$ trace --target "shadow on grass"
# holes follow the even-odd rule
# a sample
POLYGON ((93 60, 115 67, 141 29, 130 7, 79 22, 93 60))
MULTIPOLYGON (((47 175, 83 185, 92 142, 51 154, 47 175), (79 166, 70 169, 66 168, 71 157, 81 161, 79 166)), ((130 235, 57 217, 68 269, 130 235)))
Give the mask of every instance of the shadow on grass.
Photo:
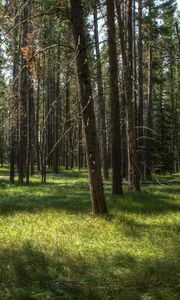
POLYGON ((112 196, 111 199, 110 205, 111 209, 115 208, 117 210, 122 211, 126 211, 132 213, 150 215, 155 214, 159 214, 169 212, 176 212, 180 211, 180 205, 176 202, 168 195, 159 194, 155 194, 152 192, 146 192, 142 191, 141 193, 126 194, 122 197, 112 196))
POLYGON ((80 299, 84 300, 101 299, 123 299, 128 300, 157 299, 161 300, 178 299, 178 270, 178 262, 177 253, 174 253, 173 259, 168 255, 163 258, 145 258, 139 259, 127 253, 117 253, 113 255, 97 257, 93 257, 92 261, 77 255, 71 256, 59 249, 54 252, 51 256, 32 246, 28 241, 22 248, 16 249, 1 249, 0 254, 1 268, 0 287, 0 299, 26 300, 31 299, 80 299))
MULTIPOLYGON (((121 230, 122 225, 123 226, 123 230, 126 236, 134 239, 138 239, 141 241, 144 237, 148 235, 148 241, 152 240, 153 242, 154 243, 160 245, 161 243, 161 237, 172 239, 172 234, 175 235, 176 233, 177 237, 178 237, 180 230, 180 225, 176 222, 169 223, 165 223, 165 219, 163 224, 157 221, 152 224, 150 223, 146 224, 145 222, 140 222, 131 217, 127 215, 119 215, 119 217, 115 219, 116 229, 117 231, 121 230), (150 235, 148 234, 151 233, 150 235)), ((167 247, 168 249, 168 244, 167 247)))
POLYGON ((166 186, 161 188, 161 190, 163 193, 178 194, 179 196, 179 201, 180 199, 180 182, 179 184, 171 186, 166 186))
MULTIPOLYGON (((6 187, 1 189, 0 200, 0 214, 12 214, 18 212, 22 212, 37 213, 41 210, 53 209, 66 211, 72 214, 76 214, 83 213, 81 214, 91 213, 91 205, 89 191, 87 187, 80 187, 76 184, 69 186, 56 186, 50 185, 44 186, 36 184, 33 185, 19 187, 15 186, 10 188, 6 187)), ((168 212, 175 212, 179 211, 180 207, 176 201, 168 195, 163 194, 160 189, 160 194, 154 194, 154 192, 144 192, 133 194, 125 194, 123 197, 119 196, 112 196, 109 189, 107 193, 109 211, 117 210, 124 212, 148 215, 157 214, 162 214, 168 212)))
POLYGON ((0 178, 4 176, 9 176, 9 168, 5 167, 0 167, 0 178))
POLYGON ((7 197, 5 193, 3 198, 0 198, 0 214, 12 214, 18 212, 23 212, 23 211, 31 213, 37 213, 42 210, 54 209, 59 210, 63 210, 68 212, 72 214, 87 213, 91 212, 91 206, 89 194, 87 189, 83 189, 75 188, 73 189, 69 187, 64 188, 58 187, 53 189, 49 188, 41 187, 41 191, 44 193, 41 195, 36 194, 36 192, 31 194, 31 187, 26 187, 23 196, 23 193, 13 195, 9 195, 7 189, 7 197))

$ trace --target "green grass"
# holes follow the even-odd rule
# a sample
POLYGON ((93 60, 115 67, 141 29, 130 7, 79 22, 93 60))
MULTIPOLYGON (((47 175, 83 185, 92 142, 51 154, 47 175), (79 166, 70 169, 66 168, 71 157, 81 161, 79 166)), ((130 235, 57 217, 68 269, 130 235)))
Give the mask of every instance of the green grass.
POLYGON ((179 211, 180 185, 144 185, 141 194, 131 194, 125 193, 123 197, 111 195, 110 182, 106 182, 106 194, 110 218, 93 217, 91 213, 91 206, 87 182, 87 171, 62 172, 58 177, 52 174, 48 176, 47 184, 43 186, 40 182, 40 176, 33 176, 31 186, 9 185, 7 179, 8 169, 1 169, 0 186, 0 299, 24 300, 33 299, 78 299, 90 300, 97 299, 108 300, 112 299, 139 300, 179 300, 180 278, 180 216, 179 211))

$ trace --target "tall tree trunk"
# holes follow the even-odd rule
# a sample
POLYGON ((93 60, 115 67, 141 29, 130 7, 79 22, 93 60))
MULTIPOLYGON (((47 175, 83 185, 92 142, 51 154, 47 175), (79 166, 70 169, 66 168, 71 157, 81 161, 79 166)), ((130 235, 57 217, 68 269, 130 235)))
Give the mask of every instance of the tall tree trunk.
POLYGON ((121 44, 122 59, 123 63, 124 83, 125 92, 126 112, 126 131, 127 139, 128 161, 128 191, 139 191, 140 189, 139 181, 137 160, 136 149, 136 141, 135 118, 135 112, 133 100, 133 64, 132 47, 133 43, 132 38, 132 1, 126 1, 126 32, 125 30, 124 21, 123 23, 120 1, 116 0, 116 9, 118 17, 119 36, 121 44))
POLYGON ((89 175, 91 196, 93 213, 96 214, 103 214, 107 213, 107 211, 105 199, 102 179, 100 162, 100 158, 98 150, 98 145, 94 110, 90 75, 88 63, 87 47, 85 34, 83 14, 83 8, 82 10, 81 0, 70 0, 70 11, 71 21, 74 43, 76 51, 76 61, 77 73, 79 89, 79 94, 81 106, 83 123, 85 140, 86 148, 87 160, 89 175))
POLYGON ((65 122, 66 122, 65 127, 65 167, 67 171, 69 169, 70 161, 69 163, 70 153, 69 155, 70 149, 69 150, 70 142, 70 135, 69 131, 70 125, 70 90, 69 73, 69 69, 68 66, 66 71, 65 88, 65 122))
POLYGON ((34 102, 33 89, 33 85, 31 77, 31 74, 29 74, 28 87, 28 102, 27 117, 28 121, 27 128, 28 126, 27 141, 27 158, 26 177, 26 183, 29 183, 29 170, 31 167, 31 175, 34 175, 34 162, 35 144, 34 133, 35 127, 34 129, 35 119, 34 102))
POLYGON ((45 184, 46 182, 46 173, 47 155, 47 135, 46 118, 47 118, 46 111, 46 105, 45 88, 45 60, 46 62, 45 54, 43 54, 43 68, 44 72, 43 73, 43 77, 42 82, 43 80, 42 87, 43 85, 42 90, 42 125, 43 125, 41 137, 41 167, 42 183, 45 184))
POLYGON ((169 57, 170 59, 169 71, 170 75, 170 83, 169 81, 170 87, 171 107, 171 118, 172 136, 171 151, 173 158, 172 172, 176 172, 176 154, 175 150, 176 146, 176 111, 175 94, 175 86, 174 69, 175 61, 173 56, 172 49, 170 49, 169 57))
POLYGON ((0 157, 1 167, 3 167, 4 163, 4 117, 2 113, 1 120, 1 124, 2 124, 0 136, 0 157))
POLYGON ((83 145, 82 134, 82 125, 81 110, 79 102, 78 105, 77 111, 78 117, 78 156, 77 161, 78 169, 80 170, 83 166, 83 148, 82 143, 83 145))
POLYGON ((126 126, 126 108, 125 110, 126 104, 125 93, 124 88, 125 90, 124 83, 124 79, 123 77, 122 92, 122 102, 121 100, 122 106, 121 112, 122 124, 122 158, 122 177, 124 178, 128 176, 128 164, 127 147, 127 143, 126 126))
POLYGON ((121 163, 121 145, 120 122, 120 110, 119 97, 118 76, 118 72, 117 49, 116 42, 115 19, 115 12, 114 1, 110 0, 107 0, 107 17, 108 39, 109 62, 110 68, 110 75, 109 79, 110 87, 110 95, 111 117, 111 124, 112 128, 111 132, 112 148, 112 173, 113 181, 112 192, 115 194, 122 194, 122 186, 121 163))
MULTIPOLYGON (((132 12, 133 10, 132 25, 132 29, 133 47, 133 97, 134 105, 135 117, 136 135, 136 141, 137 139, 137 126, 138 122, 137 118, 138 112, 137 93, 138 88, 137 81, 138 77, 137 70, 137 49, 136 32, 136 0, 133 0, 133 4, 132 2, 133 7, 132 12)), ((138 146, 136 142, 136 147, 138 146)))
POLYGON ((176 33, 178 42, 178 49, 177 62, 176 61, 177 67, 177 83, 175 99, 175 121, 174 125, 175 137, 175 160, 174 171, 176 172, 180 172, 180 150, 179 152, 180 146, 180 141, 179 136, 180 128, 178 120, 179 116, 178 109, 179 98, 180 84, 180 65, 178 62, 179 62, 180 54, 180 35, 178 22, 177 21, 175 25, 176 29, 176 33))
MULTIPOLYGON (((27 152, 28 154, 27 147, 28 147, 27 140, 28 127, 27 124, 27 114, 28 92, 28 87, 29 73, 26 60, 23 56, 23 52, 21 55, 21 66, 20 87, 19 112, 19 136, 18 157, 18 180, 19 184, 22 184, 24 179, 25 174, 27 165, 27 152)), ((21 16, 22 26, 22 38, 21 43, 22 47, 21 51, 24 47, 24 50, 28 45, 27 35, 28 33, 28 17, 29 17, 31 1, 30 0, 27 4, 25 0, 24 0, 24 4, 23 9, 21 16)))
POLYGON ((105 111, 105 103, 103 91, 103 85, 102 72, 101 61, 99 45, 98 21, 97 12, 97 6, 94 11, 94 36, 95 40, 96 60, 97 77, 98 95, 98 111, 100 127, 100 147, 102 160, 103 174, 105 179, 108 179, 108 165, 107 144, 106 128, 105 111))
MULTIPOLYGON (((47 138, 46 136, 47 150, 46 157, 47 155, 47 163, 49 170, 52 166, 52 152, 51 154, 52 146, 52 116, 53 108, 52 89, 52 56, 51 49, 48 49, 48 55, 47 53, 48 58, 47 59, 48 63, 47 70, 47 76, 46 81, 47 79, 46 90, 47 95, 46 112, 46 132, 47 138)), ((50 31, 51 29, 51 22, 50 24, 50 31)))
MULTIPOLYGON (((152 129, 152 1, 154 0, 150 0, 149 3, 149 23, 150 21, 149 28, 149 53, 148 72, 148 86, 147 103, 148 107, 147 112, 147 127, 150 129, 152 129)), ((151 180, 152 176, 152 152, 151 143, 152 143, 150 139, 147 139, 146 148, 146 178, 150 180, 151 180)), ((151 135, 149 130, 148 129, 147 137, 150 137, 151 135)))
MULTIPOLYGON (((53 154, 53 171, 56 173, 60 172, 59 171, 59 170, 60 148, 59 144, 60 144, 59 138, 61 130, 60 131, 61 125, 61 108, 60 89, 60 45, 58 45, 57 54, 57 61, 58 63, 57 68, 57 72, 55 86, 55 127, 55 137, 54 144, 55 148, 53 154)), ((59 37, 59 41, 60 43, 60 39, 59 37)))
POLYGON ((124 27, 125 20, 121 18, 123 14, 124 17, 124 13, 122 13, 122 7, 124 9, 123 4, 125 3, 120 3, 120 1, 119 0, 115 0, 117 16, 118 25, 119 37, 121 48, 122 61, 123 69, 122 75, 123 79, 122 88, 122 110, 121 108, 122 116, 122 143, 122 174, 125 178, 128 174, 128 164, 127 145, 127 137, 126 130, 127 132, 126 125, 126 97, 125 90, 127 78, 126 79, 127 75, 126 69, 127 70, 126 66, 127 64, 126 45, 126 39, 124 27))
POLYGON ((13 42, 14 49, 13 58, 13 100, 11 113, 10 120, 10 183, 12 184, 14 183, 15 169, 15 164, 16 148, 17 144, 16 137, 17 126, 18 118, 17 114, 18 100, 18 88, 19 84, 18 83, 18 79, 17 74, 18 76, 19 62, 19 57, 18 36, 18 30, 17 26, 16 26, 18 22, 17 7, 16 0, 14 0, 14 16, 15 14, 14 21, 13 42))
POLYGON ((135 116, 133 98, 133 77, 132 79, 133 71, 132 46, 132 0, 127 0, 126 3, 126 14, 127 26, 126 30, 127 40, 127 63, 125 67, 126 68, 125 73, 125 83, 126 105, 127 128, 128 157, 128 187, 129 191, 139 191, 140 189, 138 171, 137 159, 136 150, 136 141, 135 120, 135 116))
POLYGON ((143 130, 143 57, 142 38, 142 0, 138 0, 138 104, 137 121, 137 125, 138 127, 137 132, 138 144, 137 142, 138 148, 138 164, 141 175, 142 180, 144 176, 144 149, 143 130))
POLYGON ((125 89, 126 111, 126 126, 127 138, 128 160, 128 191, 139 191, 140 189, 138 170, 136 148, 136 141, 135 118, 135 113, 133 99, 133 68, 132 45, 132 0, 126 0, 126 33, 124 23, 122 19, 121 12, 121 6, 118 0, 116 0, 116 8, 118 17, 119 35, 121 44, 122 58, 123 62, 124 82, 125 89))
POLYGON ((38 76, 37 88, 36 103, 36 129, 35 133, 36 141, 36 156, 37 170, 39 173, 40 169, 40 150, 39 146, 40 148, 39 141, 39 131, 40 133, 39 126, 39 112, 40 104, 39 106, 40 94, 40 80, 38 76))

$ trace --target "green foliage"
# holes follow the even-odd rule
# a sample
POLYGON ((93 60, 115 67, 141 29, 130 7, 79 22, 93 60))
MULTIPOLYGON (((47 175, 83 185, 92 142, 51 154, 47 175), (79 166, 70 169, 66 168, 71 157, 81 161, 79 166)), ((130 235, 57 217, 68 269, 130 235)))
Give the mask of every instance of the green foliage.
MULTIPOLYGON (((45 10, 50 10, 55 9, 53 10, 57 9, 57 12, 59 8, 67 8, 68 6, 68 1, 64 0, 43 0, 42 3, 44 7, 45 10)), ((96 7, 96 5, 100 2, 97 0, 82 0, 82 4, 84 9, 87 13, 88 10, 89 12, 96 7)))
MULTIPOLYGON (((178 209, 179 197, 179 185, 145 185, 141 194, 126 194, 122 197, 111 195, 110 182, 106 182, 106 192, 110 214, 109 218, 93 217, 90 212, 91 207, 87 185, 87 172, 63 172, 58 176, 52 175, 48 176, 47 184, 43 186, 40 182, 40 176, 35 176, 31 185, 19 187, 15 185, 9 186, 6 180, 8 169, 2 169, 0 193, 0 260, 1 264, 0 273, 0 299, 11 299, 15 300, 26 299, 100 299, 105 300, 110 299, 177 300, 179 281, 178 277, 179 267, 179 225, 180 217, 178 209)), ((168 180, 172 177, 163 177, 162 180, 168 180)))

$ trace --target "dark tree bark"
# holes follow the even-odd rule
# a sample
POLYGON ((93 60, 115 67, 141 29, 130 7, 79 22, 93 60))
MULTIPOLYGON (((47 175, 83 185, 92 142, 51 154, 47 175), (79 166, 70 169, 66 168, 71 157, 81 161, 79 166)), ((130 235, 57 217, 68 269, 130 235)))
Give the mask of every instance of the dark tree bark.
MULTIPOLYGON (((133 99, 134 103, 135 119, 135 125, 137 128, 138 120, 138 99, 138 81, 137 83, 138 78, 137 65, 138 64, 137 55, 138 50, 136 38, 136 0, 133 0, 132 5, 133 5, 132 12, 133 13, 132 20, 132 28, 133 26, 132 32, 133 46, 132 44, 133 50, 133 99)), ((137 129, 136 131, 136 141, 137 139, 137 129)), ((137 148, 137 145, 136 146, 137 148)))
MULTIPOLYGON (((60 129, 61 127, 61 106, 60 87, 60 45, 58 45, 57 54, 57 61, 58 63, 57 68, 57 72, 55 88, 55 129, 55 133, 54 146, 55 148, 53 154, 53 171, 56 173, 60 172, 59 171, 60 152, 60 143, 59 139, 61 131, 60 129)), ((59 41, 60 43, 60 38, 59 41)))
POLYGON ((121 163, 121 145, 120 122, 120 110, 119 97, 118 76, 118 72, 117 49, 116 42, 115 19, 115 12, 114 1, 110 0, 107 0, 107 17, 108 39, 109 62, 110 70, 109 84, 110 86, 110 95, 111 117, 111 122, 112 130, 111 128, 112 151, 112 171, 113 181, 112 192, 115 194, 122 194, 122 186, 121 163))
POLYGON ((121 8, 120 4, 118 0, 116 0, 116 6, 118 18, 119 32, 121 47, 123 64, 124 80, 125 91, 126 107, 126 125, 127 139, 128 161, 128 191, 138 191, 140 190, 138 170, 136 148, 136 140, 135 119, 135 113, 133 99, 133 64, 132 47, 133 43, 132 38, 132 0, 126 0, 126 32, 125 30, 124 23, 122 20, 121 12, 121 8))
MULTIPOLYGON (((47 79, 46 77, 47 82, 46 87, 47 85, 47 91, 46 89, 47 94, 46 113, 46 121, 45 119, 46 125, 46 133, 47 153, 46 152, 47 160, 47 164, 49 168, 49 170, 52 166, 52 152, 51 152, 53 147, 52 136, 52 118, 53 106, 52 87, 53 84, 52 79, 53 79, 52 72, 52 56, 51 49, 48 49, 48 55, 47 53, 48 58, 47 59, 48 63, 47 70, 47 79)), ((51 22, 50 24, 50 29, 51 27, 51 22)))
POLYGON ((80 103, 78 103, 78 113, 77 111, 78 117, 78 151, 77 164, 79 171, 83 166, 83 148, 82 131, 82 123, 81 112, 80 103))
POLYGON ((65 167, 67 171, 69 168, 69 160, 70 156, 69 154, 70 148, 69 150, 70 138, 69 129, 71 125, 70 122, 70 86, 69 77, 68 66, 66 71, 65 94, 65 128, 65 167))
POLYGON ((135 120, 135 116, 133 98, 133 80, 132 76, 133 72, 132 47, 132 0, 127 0, 126 3, 126 13, 127 27, 126 31, 127 37, 127 62, 126 66, 127 70, 124 71, 127 72, 126 77, 125 94, 126 92, 126 109, 127 127, 126 125, 127 131, 128 153, 128 188, 130 192, 136 191, 140 190, 138 170, 136 151, 136 141, 135 120))
POLYGON ((128 164, 127 147, 127 143, 126 126, 126 111, 125 106, 126 108, 126 103, 124 87, 124 79, 123 77, 122 92, 122 97, 121 95, 122 101, 121 99, 122 107, 121 111, 122 125, 122 134, 121 132, 122 138, 122 177, 125 178, 128 176, 128 164))
POLYGON ((34 175, 34 166, 35 142, 35 138, 34 134, 35 130, 34 126, 35 122, 35 118, 34 99, 34 94, 32 81, 31 76, 31 74, 29 74, 28 87, 28 107, 27 111, 28 121, 27 128, 28 126, 27 141, 27 158, 26 177, 26 183, 29 183, 29 168, 31 171, 31 175, 34 175))
POLYGON ((0 161, 2 168, 4 164, 4 153, 5 155, 4 150, 4 127, 3 125, 4 121, 4 117, 2 113, 1 119, 1 123, 2 125, 0 135, 0 161))
POLYGON ((143 112, 144 114, 143 105, 143 56, 142 35, 142 0, 138 0, 138 97, 137 118, 137 127, 138 125, 137 133, 138 144, 137 142, 138 148, 138 162, 139 170, 141 174, 141 177, 143 180, 144 176, 144 152, 143 127, 144 123, 143 122, 143 112))
MULTIPOLYGON (((179 152, 180 146, 180 141, 179 137, 180 127, 180 122, 178 122, 179 117, 178 110, 179 97, 180 85, 180 64, 177 63, 177 78, 178 76, 177 83, 177 87, 175 95, 174 104, 174 117, 173 115, 174 121, 174 151, 175 155, 174 168, 174 172, 180 172, 180 150, 179 152)), ((177 60, 180 58, 180 35, 178 22, 177 21, 175 25, 176 29, 176 33, 178 42, 178 51, 177 60)))
POLYGON ((97 77, 98 95, 98 112, 100 128, 100 147, 102 160, 103 174, 105 179, 108 179, 108 165, 107 144, 106 128, 105 109, 105 103, 103 89, 102 69, 101 65, 101 61, 99 45, 98 21, 97 12, 97 8, 95 8, 94 13, 94 36, 95 40, 96 60, 97 77))
POLYGON ((136 141, 135 120, 135 116, 133 98, 133 80, 132 76, 133 72, 132 47, 132 0, 127 0, 126 3, 126 14, 127 26, 126 30, 127 40, 127 61, 125 73, 126 73, 125 87, 126 101, 126 105, 127 127, 127 132, 128 154, 128 187, 129 191, 139 191, 140 189, 138 171, 137 159, 136 150, 136 141))
POLYGON ((42 183, 45 184, 46 182, 46 172, 47 154, 47 142, 46 137, 47 139, 47 135, 46 130, 47 132, 46 123, 46 105, 45 88, 45 53, 43 56, 43 70, 44 68, 42 83, 42 123, 43 125, 41 137, 41 167, 42 183))
POLYGON ((39 102, 40 98, 40 80, 38 76, 37 88, 36 103, 36 129, 35 133, 36 141, 36 159, 37 167, 37 171, 40 172, 40 150, 39 146, 40 148, 39 141, 39 131, 40 133, 39 124, 39 114, 40 106, 39 102))
POLYGON ((30 102, 30 150, 29 148, 30 154, 30 163, 31 175, 34 175, 35 173, 35 149, 36 145, 35 140, 35 113, 34 98, 33 85, 32 87, 32 92, 31 97, 32 95, 30 102))
POLYGON ((16 136, 17 130, 18 116, 17 112, 18 102, 18 79, 17 74, 18 76, 19 62, 19 57, 18 36, 18 30, 17 26, 16 26, 18 22, 17 7, 16 0, 14 0, 14 16, 15 14, 14 21, 13 42, 14 49, 13 58, 13 93, 12 106, 10 120, 10 183, 12 184, 14 183, 15 169, 16 148, 17 146, 16 136))
POLYGON ((175 92, 175 83, 174 72, 175 58, 173 57, 173 53, 171 48, 169 51, 170 64, 169 66, 170 82, 169 81, 170 86, 170 90, 171 106, 171 120, 172 136, 171 151, 173 158, 172 172, 176 172, 176 150, 175 152, 176 146, 176 113, 177 107, 176 109, 175 92))
MULTIPOLYGON (((28 97, 28 87, 29 73, 26 59, 23 56, 23 52, 21 55, 21 66, 20 87, 19 109, 19 135, 18 156, 18 180, 19 184, 23 184, 25 174, 27 170, 27 160, 28 156, 27 154, 29 150, 27 150, 28 146, 27 139, 28 130, 27 121, 28 123, 27 114, 27 105, 29 100, 28 97)), ((22 37, 21 41, 22 49, 28 46, 27 36, 28 32, 28 19, 30 12, 31 1, 29 1, 27 5, 26 0, 24 0, 24 5, 23 10, 21 15, 22 27, 22 37)))
POLYGON ((125 15, 122 12, 122 7, 124 10, 124 8, 121 2, 121 5, 119 0, 115 0, 117 16, 119 36, 120 43, 121 47, 122 63, 123 67, 122 74, 123 79, 122 86, 122 110, 121 108, 122 118, 122 176, 127 178, 128 174, 128 165, 127 146, 127 139, 126 120, 126 93, 125 95, 126 79, 127 74, 126 72, 127 68, 126 67, 127 63, 126 48, 126 40, 124 26, 125 20, 121 17, 125 15))
POLYGON ((100 162, 100 158, 98 150, 98 145, 94 110, 90 75, 88 63, 87 47, 85 34, 83 14, 83 8, 82 10, 81 0, 70 0, 70 15, 73 35, 74 43, 76 51, 76 61, 77 73, 79 89, 79 94, 81 106, 85 140, 86 148, 86 152, 89 175, 91 196, 93 213, 96 214, 103 214, 107 213, 107 211, 105 199, 102 179, 100 162))
MULTIPOLYGON (((147 127, 150 129, 152 129, 152 104, 153 106, 152 99, 152 1, 154 0, 150 0, 149 3, 149 47, 148 54, 149 58, 148 67, 148 84, 147 103, 148 108, 147 111, 147 127)), ((153 179, 152 178, 152 150, 151 143, 152 143, 150 139, 147 139, 146 146, 146 178, 149 180, 153 179)), ((151 134, 149 130, 148 129, 147 136, 147 137, 151 137, 151 134)))

